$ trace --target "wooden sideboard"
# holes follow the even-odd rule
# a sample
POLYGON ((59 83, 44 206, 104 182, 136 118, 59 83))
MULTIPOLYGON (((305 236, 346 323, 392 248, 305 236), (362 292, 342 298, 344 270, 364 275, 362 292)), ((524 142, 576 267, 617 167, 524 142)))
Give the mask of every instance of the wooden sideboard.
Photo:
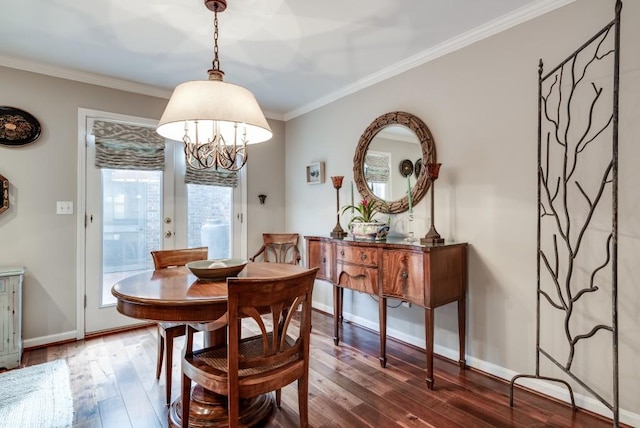
POLYGON ((340 239, 316 236, 305 236, 308 268, 320 267, 316 277, 333 283, 334 311, 334 344, 339 345, 339 325, 342 319, 343 292, 345 288, 378 296, 380 339, 380 363, 383 368, 386 364, 386 334, 387 298, 399 299, 423 307, 425 312, 427 383, 429 388, 433 389, 434 380, 433 375, 434 308, 453 302, 458 303, 459 366, 465 369, 465 335, 467 271, 467 243, 442 244, 430 246, 417 243, 408 243, 401 239, 389 239, 379 242, 354 240, 350 238, 340 239))

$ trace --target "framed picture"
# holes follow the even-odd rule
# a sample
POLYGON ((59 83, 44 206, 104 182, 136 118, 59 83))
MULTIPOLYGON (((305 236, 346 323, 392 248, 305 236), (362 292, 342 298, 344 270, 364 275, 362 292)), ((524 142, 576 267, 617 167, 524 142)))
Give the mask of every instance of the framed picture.
POLYGON ((8 210, 9 206, 9 182, 4 176, 0 175, 0 213, 2 213, 7 210, 8 210))
POLYGON ((325 179, 325 169, 324 162, 314 162, 306 166, 306 182, 309 184, 317 184, 324 183, 325 179))

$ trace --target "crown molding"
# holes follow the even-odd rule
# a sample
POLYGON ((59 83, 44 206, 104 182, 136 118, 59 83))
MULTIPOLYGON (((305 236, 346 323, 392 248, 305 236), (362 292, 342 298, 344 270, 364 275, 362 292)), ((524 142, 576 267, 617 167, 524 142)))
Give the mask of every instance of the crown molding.
POLYGON ((398 63, 370 75, 302 107, 284 114, 284 120, 287 121, 331 103, 361 90, 436 59, 523 23, 574 2, 577 0, 541 0, 529 5, 525 6, 466 32, 398 63))
POLYGON ((0 65, 7 67, 40 74, 104 87, 166 99, 170 99, 171 91, 151 86, 108 77, 102 75, 75 70, 11 57, 0 55, 0 65))
MULTIPOLYGON (((108 77, 102 75, 79 71, 71 69, 53 66, 41 63, 0 55, 0 66, 16 69, 79 82, 145 95, 166 99, 170 98, 172 91, 167 90, 151 86, 108 77)), ((277 113, 264 111, 265 117, 275 120, 284 121, 284 115, 277 113)))
POLYGON ((284 116, 283 114, 269 111, 263 110, 263 113, 266 118, 269 119, 281 121, 285 121, 284 116))

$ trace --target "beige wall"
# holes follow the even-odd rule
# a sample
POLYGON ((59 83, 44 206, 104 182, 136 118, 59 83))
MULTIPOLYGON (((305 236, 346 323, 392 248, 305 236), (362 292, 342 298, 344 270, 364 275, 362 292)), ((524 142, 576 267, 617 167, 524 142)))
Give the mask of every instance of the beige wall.
MULTIPOLYGON (((446 239, 470 243, 467 336, 468 364, 508 379, 516 373, 532 373, 535 367, 536 255, 537 64, 540 57, 550 66, 559 63, 613 18, 613 1, 581 0, 563 8, 407 72, 287 122, 286 127, 287 173, 287 227, 303 234, 329 234, 335 223, 335 192, 329 181, 322 186, 304 184, 304 166, 312 161, 326 161, 327 176, 344 174, 347 184, 352 178, 352 158, 360 134, 377 115, 396 110, 411 112, 425 121, 435 138, 439 160, 443 165, 436 187, 436 227, 446 239)), ((623 12, 620 139, 619 274, 620 404, 624 410, 635 413, 633 424, 640 424, 640 368, 637 363, 640 346, 637 315, 640 311, 640 263, 640 208, 636 188, 640 175, 637 163, 640 152, 636 141, 639 134, 640 60, 636 43, 640 38, 640 2, 626 1, 623 12)), ((603 396, 611 399, 609 348, 611 335, 608 340, 596 339, 576 367, 603 396)), ((389 309, 390 334, 424 348, 424 316, 420 307, 389 309)), ((457 324, 455 304, 436 309, 436 351, 455 359, 457 350, 457 324)), ((345 313, 357 322, 377 329, 377 305, 368 295, 345 293, 345 313)), ((317 282, 314 306, 332 312, 331 290, 327 283, 317 282)), ((417 205, 416 212, 426 233, 429 207, 428 198, 417 205)), ((560 375, 547 361, 541 367, 547 375, 560 375)), ((348 187, 341 189, 341 201, 349 199, 348 187)), ((580 402, 580 406, 593 406, 593 400, 580 402)))
POLYGON ((284 174, 285 168, 285 155, 284 122, 269 119, 269 123, 274 133, 273 138, 266 142, 250 146, 247 175, 248 229, 248 257, 253 256, 262 245, 262 233, 279 232, 286 232, 285 223, 285 178, 284 174), (265 204, 261 205, 258 198, 259 194, 267 195, 265 204))
POLYGON ((25 340, 74 332, 76 328, 76 217, 79 208, 76 203, 77 181, 78 107, 158 119, 163 110, 166 100, 124 92, 0 67, 0 89, 3 104, 20 108, 29 112, 39 120, 42 126, 42 136, 35 142, 26 146, 15 148, 0 147, 0 173, 10 180, 11 208, 0 217, 0 265, 26 265, 27 271, 24 283, 23 323, 25 340), (56 201, 74 201, 74 215, 56 215, 56 201))
MULTIPOLYGON (((0 266, 24 265, 28 269, 24 283, 23 336, 27 343, 45 343, 76 337, 76 269, 77 205, 78 107, 154 119, 159 119, 167 100, 0 67, 0 90, 3 105, 18 107, 29 112, 39 120, 43 128, 42 136, 34 143, 21 147, 0 146, 0 173, 10 181, 10 209, 0 216, 0 266), (74 216, 56 215, 56 201, 74 201, 74 216)), ((284 126, 282 122, 269 120, 275 136, 269 142, 250 146, 250 160, 247 167, 248 181, 248 250, 250 254, 259 247, 262 231, 284 229, 284 126), (265 192, 268 196, 266 205, 259 205, 257 194, 265 192)))

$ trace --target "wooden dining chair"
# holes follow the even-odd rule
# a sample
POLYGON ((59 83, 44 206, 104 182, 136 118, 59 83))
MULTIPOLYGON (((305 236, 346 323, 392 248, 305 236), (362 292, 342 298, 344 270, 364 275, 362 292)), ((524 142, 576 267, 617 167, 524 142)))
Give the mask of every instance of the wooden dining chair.
POLYGON ((254 256, 250 257, 250 261, 257 261, 281 263, 299 264, 301 258, 298 246, 299 234, 295 233, 263 233, 263 245, 254 256))
POLYGON ((189 419, 191 384, 193 380, 205 389, 227 397, 229 427, 237 427, 240 423, 240 400, 276 391, 276 405, 281 406, 281 388, 297 380, 300 427, 308 427, 308 380, 312 293, 314 281, 318 267, 294 275, 278 278, 228 278, 228 310, 226 315, 228 342, 193 351, 193 333, 199 330, 187 325, 187 334, 182 363, 182 426, 187 428, 189 419), (250 331, 260 333, 242 339, 238 321, 241 317, 244 321, 244 329, 255 320, 255 328, 250 331), (292 319, 299 316, 299 328, 292 326, 292 319))
MULTIPOLYGON (((170 404, 171 394, 173 351, 173 342, 174 338, 184 335, 186 330, 184 324, 168 322, 158 322, 158 348, 157 357, 156 378, 159 379, 161 373, 163 360, 165 361, 166 403, 170 404)), ((199 247, 197 248, 152 251, 151 253, 156 270, 186 265, 189 261, 206 260, 208 257, 208 247, 199 247)))

